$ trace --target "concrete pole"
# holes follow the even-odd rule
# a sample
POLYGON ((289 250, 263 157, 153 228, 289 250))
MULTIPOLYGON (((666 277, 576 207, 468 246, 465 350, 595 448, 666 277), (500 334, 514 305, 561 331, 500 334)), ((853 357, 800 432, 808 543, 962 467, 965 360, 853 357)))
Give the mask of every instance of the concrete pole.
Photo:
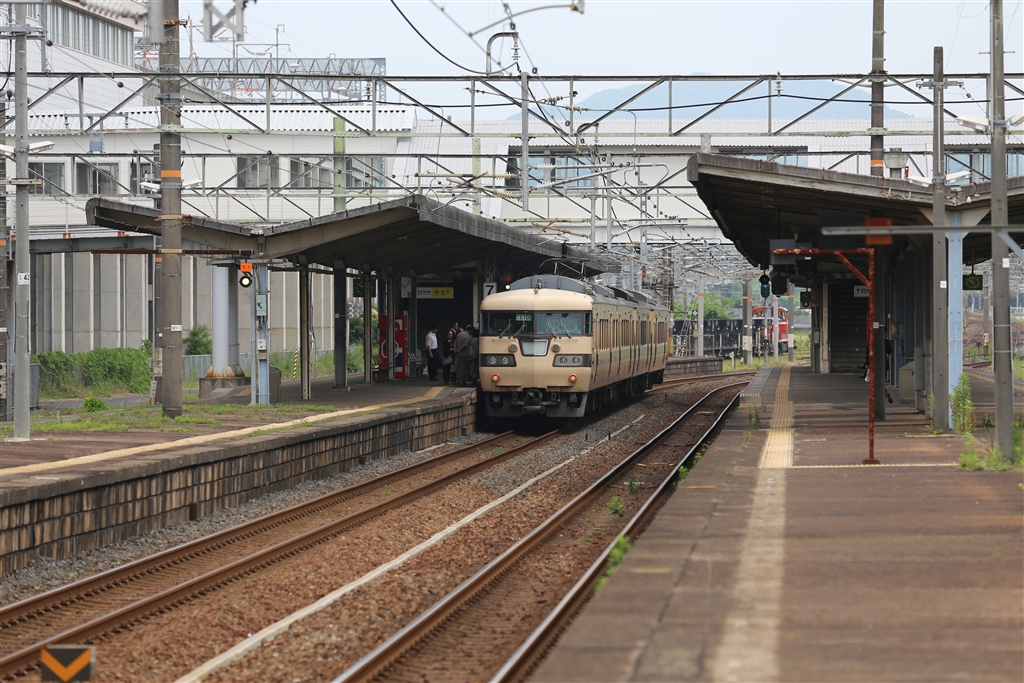
MULTIPOLYGON (((1013 374, 1011 350, 1009 266, 1009 248, 999 235, 993 233, 991 238, 993 271, 993 370, 995 378, 995 418, 996 444, 1005 458, 1012 460, 1014 444, 1013 374)), ((1003 1, 994 0, 990 3, 991 13, 991 129, 992 133, 991 192, 991 221, 994 226, 1008 224, 1006 153, 1005 139, 1007 124, 1005 114, 1003 1)))
POLYGON ((787 320, 788 362, 792 364, 795 360, 793 339, 794 339, 793 331, 794 315, 795 308, 794 305, 794 288, 791 280, 788 284, 788 305, 787 320))
MULTIPOLYGON (((946 233, 936 229, 932 234, 932 264, 933 272, 932 305, 933 342, 932 347, 932 385, 935 404, 935 413, 932 417, 933 426, 940 431, 949 431, 948 358, 949 351, 948 330, 946 233)), ((937 46, 934 50, 933 96, 934 100, 933 141, 933 226, 938 229, 946 225, 945 210, 945 182, 943 142, 944 130, 943 112, 944 92, 943 47, 937 46)))
POLYGON ((28 178, 28 100, 26 14, 26 4, 16 4, 15 13, 15 81, 16 177, 19 183, 16 187, 16 209, 15 274, 13 285, 15 289, 14 308, 14 325, 15 329, 13 406, 14 424, 14 436, 16 440, 29 439, 31 435, 30 412, 30 357, 29 338, 31 323, 30 307, 31 299, 30 229, 29 224, 29 198, 30 186, 24 183, 28 178))
POLYGON ((163 264, 162 273, 163 285, 161 301, 165 309, 162 317, 164 346, 163 359, 162 404, 164 415, 173 418, 182 414, 182 334, 181 313, 182 291, 181 268, 181 183, 180 114, 181 109, 180 78, 176 75, 180 69, 178 10, 178 0, 164 0, 164 34, 159 50, 160 69, 165 75, 160 77, 160 107, 161 227, 163 264))
POLYGON ((300 319, 299 332, 300 374, 301 396, 302 400, 311 400, 311 332, 310 275, 308 267, 302 266, 299 271, 299 297, 300 319))
POLYGON ((703 276, 698 276, 697 303, 697 320, 695 332, 696 338, 696 355, 699 359, 704 357, 704 304, 705 284, 703 276))
MULTIPOLYGON (((11 375, 13 346, 10 342, 11 337, 9 316, 11 287, 8 267, 10 244, 10 231, 8 223, 6 195, 0 193, 0 362, 4 363, 5 370, 0 376, 6 387, 6 393, 0 400, 0 420, 5 421, 11 420, 12 401, 10 400, 13 388, 10 383, 11 375)), ((0 91, 0 121, 6 121, 6 94, 0 91)), ((0 163, 0 181, 6 180, 6 161, 0 163)), ((6 143, 5 129, 0 129, 0 144, 6 143)))
POLYGON ((238 268, 233 265, 227 268, 228 274, 228 357, 227 361, 234 376, 239 377, 244 376, 240 364, 239 333, 239 301, 238 268))
POLYGON ((333 142, 335 156, 333 160, 334 173, 333 192, 333 212, 340 212, 346 210, 346 199, 345 194, 347 190, 345 167, 346 138, 344 136, 346 129, 346 123, 343 119, 335 118, 333 127, 334 131, 333 142))
POLYGON ((348 325, 348 281, 347 270, 342 261, 335 261, 333 275, 334 309, 334 388, 347 387, 348 325))
POLYGON ((214 266, 212 276, 212 373, 212 377, 227 377, 232 375, 230 367, 229 354, 229 340, 230 318, 229 291, 230 269, 225 266, 214 266))
POLYGON ((743 363, 749 366, 752 362, 752 306, 751 293, 752 281, 746 278, 743 285, 742 316, 741 345, 743 357, 743 363))
POLYGON ((885 171, 884 160, 884 136, 881 132, 884 128, 884 80, 882 76, 886 73, 884 55, 884 0, 873 0, 872 45, 872 51, 871 74, 877 76, 871 82, 871 124, 872 134, 870 140, 871 153, 870 172, 872 176, 883 176, 885 171))
POLYGON ((521 74, 521 165, 520 173, 521 189, 521 201, 524 214, 528 213, 529 193, 529 97, 528 72, 522 69, 521 74))

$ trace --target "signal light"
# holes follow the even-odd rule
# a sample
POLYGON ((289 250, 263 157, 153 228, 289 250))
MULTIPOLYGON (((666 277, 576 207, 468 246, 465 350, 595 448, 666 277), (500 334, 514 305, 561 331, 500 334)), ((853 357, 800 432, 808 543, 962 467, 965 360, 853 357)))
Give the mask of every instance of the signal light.
POLYGON ((577 376, 575 375, 570 375, 569 378, 570 383, 575 383, 577 380, 577 376))
POLYGON ((494 374, 491 379, 495 383, 497 383, 499 380, 500 379, 498 375, 494 374))
POLYGON ((759 279, 761 296, 763 298, 768 298, 771 294, 771 278, 767 274, 763 274, 759 279))
POLYGON ((250 287, 252 283, 252 278, 251 274, 247 273, 242 273, 239 279, 239 285, 244 288, 250 287))

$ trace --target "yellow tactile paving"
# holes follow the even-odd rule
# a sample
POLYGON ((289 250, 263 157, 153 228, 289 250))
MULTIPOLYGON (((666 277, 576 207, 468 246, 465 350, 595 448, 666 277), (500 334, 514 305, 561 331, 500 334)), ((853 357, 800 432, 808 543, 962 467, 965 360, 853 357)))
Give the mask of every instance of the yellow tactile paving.
MULTIPOLYGON (((190 437, 178 440, 115 450, 58 461, 0 469, 0 479, 17 475, 48 471, 60 468, 103 461, 115 458, 202 444, 234 438, 246 437, 257 427, 252 426, 241 429, 190 437)), ((436 397, 446 387, 432 387, 429 391, 418 397, 305 417, 289 421, 257 426, 261 430, 278 430, 298 427, 359 413, 390 407, 409 404, 436 397)))
POLYGON ((787 366, 782 369, 776 392, 772 418, 768 436, 759 461, 759 468, 788 468, 793 466, 793 405, 788 395, 791 368, 787 366))

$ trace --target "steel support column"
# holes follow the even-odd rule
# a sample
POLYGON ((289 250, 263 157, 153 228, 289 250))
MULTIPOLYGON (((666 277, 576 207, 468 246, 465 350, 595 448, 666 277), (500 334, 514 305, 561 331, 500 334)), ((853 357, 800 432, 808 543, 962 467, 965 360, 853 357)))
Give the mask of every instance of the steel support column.
MULTIPOLYGON (((963 293, 962 287, 963 241, 965 234, 958 231, 951 231, 948 238, 948 333, 949 337, 948 370, 948 394, 952 395, 963 371, 963 293)), ((949 226, 962 226, 962 211, 951 211, 949 217, 949 226)), ((952 411, 950 417, 952 425, 952 411)))
POLYGON ((347 365, 348 349, 348 279, 347 270, 342 261, 336 261, 333 270, 334 324, 334 388, 347 387, 348 383, 347 365))
POLYGON ((698 276, 697 303, 697 317, 695 329, 696 343, 696 358, 704 358, 704 293, 705 287, 704 276, 698 276))
POLYGON ((743 287, 742 314, 741 346, 743 357, 743 362, 746 366, 752 364, 752 311, 751 290, 752 282, 749 278, 744 280, 743 287))
POLYGON ((299 269, 299 305, 300 311, 299 332, 300 374, 301 396, 302 400, 311 400, 311 339, 312 335, 311 324, 310 281, 310 273, 308 267, 304 266, 299 269))

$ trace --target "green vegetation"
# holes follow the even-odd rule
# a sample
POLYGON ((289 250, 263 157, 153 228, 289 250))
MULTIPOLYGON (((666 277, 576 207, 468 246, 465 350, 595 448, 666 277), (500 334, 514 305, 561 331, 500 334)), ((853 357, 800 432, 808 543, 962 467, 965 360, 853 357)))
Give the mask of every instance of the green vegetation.
POLYGON ((150 355, 144 349, 122 348, 96 349, 85 353, 71 354, 60 351, 47 352, 34 356, 32 360, 40 364, 40 393, 43 398, 61 398, 98 395, 105 396, 121 393, 148 393, 153 375, 149 367, 150 355))
MULTIPOLYGON (((110 409, 97 398, 86 401, 91 407, 101 403, 102 408, 90 408, 85 406, 77 411, 63 411, 56 413, 43 411, 32 415, 32 432, 37 433, 126 432, 132 429, 181 432, 189 432, 192 425, 222 426, 221 418, 235 420, 252 420, 267 422, 292 420, 295 413, 323 413, 337 410, 334 406, 282 405, 271 406, 228 404, 184 404, 183 415, 173 420, 164 416, 160 407, 147 405, 128 408, 110 409)), ((13 431, 13 423, 0 423, 0 437, 9 437, 13 431)), ((283 427, 257 430, 261 433, 272 431, 283 431, 283 427)), ((296 426, 309 426, 308 421, 296 426)))
POLYGON ((182 340, 185 355, 208 355, 212 354, 212 335, 209 327, 205 325, 200 324, 190 330, 189 334, 182 340))
POLYGON ((619 496, 615 496, 607 503, 607 508, 610 514, 620 516, 626 511, 626 507, 619 496))
POLYGON ((626 481, 626 487, 627 491, 631 494, 635 494, 639 492, 643 487, 643 482, 636 480, 631 477, 630 479, 626 481))
POLYGON ((84 400, 82 408, 82 412, 98 412, 107 410, 108 406, 100 399, 95 397, 89 397, 84 400))
POLYGON ((967 373, 962 373, 951 397, 951 402, 953 421, 953 430, 963 434, 971 434, 975 428, 975 408, 971 396, 970 381, 967 373))
POLYGON ((613 575, 624 558, 631 548, 630 540, 626 537, 620 535, 610 553, 608 559, 608 568, 605 573, 598 581, 594 589, 595 593, 599 591, 607 581, 608 578, 613 575))
POLYGON ((751 406, 748 410, 748 421, 751 426, 756 426, 760 424, 759 410, 757 406, 751 406))
POLYGON ((1014 434, 1015 442, 1013 459, 1007 459, 996 445, 987 455, 978 453, 976 439, 969 433, 965 438, 965 451, 959 455, 957 466, 961 469, 967 471, 1005 471, 1009 470, 1024 471, 1024 448, 1021 444, 1024 433, 1024 422, 1019 421, 1014 424, 1014 434))

